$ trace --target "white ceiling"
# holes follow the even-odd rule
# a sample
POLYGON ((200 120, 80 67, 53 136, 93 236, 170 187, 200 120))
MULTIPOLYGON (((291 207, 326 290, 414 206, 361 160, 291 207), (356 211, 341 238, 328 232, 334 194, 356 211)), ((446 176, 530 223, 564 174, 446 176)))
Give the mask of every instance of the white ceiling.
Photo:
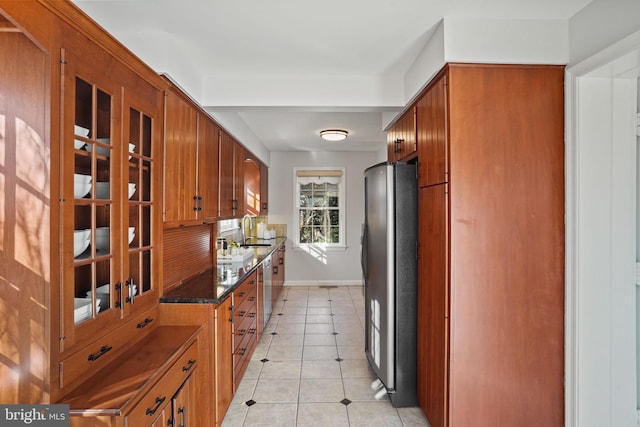
POLYGON ((269 151, 379 150, 385 146, 383 127, 405 104, 401 85, 397 84, 423 48, 434 29, 445 16, 502 19, 569 19, 591 0, 324 0, 319 2, 296 0, 73 0, 79 7, 155 69, 172 75, 233 134, 242 141, 247 138, 264 145, 269 151), (383 105, 361 100, 367 98, 347 93, 345 82, 353 82, 354 91, 360 81, 379 82, 381 92, 399 92, 383 105), (345 128, 351 133, 345 144, 328 144, 320 140, 319 131, 324 128, 345 128), (313 88, 300 88, 301 82, 323 81, 323 85, 313 88), (230 92, 223 82, 239 82, 230 92), (275 88, 284 96, 264 95, 275 88), (290 80, 291 93, 285 96, 283 89, 290 80), (177 78, 171 69, 182 69, 177 78))

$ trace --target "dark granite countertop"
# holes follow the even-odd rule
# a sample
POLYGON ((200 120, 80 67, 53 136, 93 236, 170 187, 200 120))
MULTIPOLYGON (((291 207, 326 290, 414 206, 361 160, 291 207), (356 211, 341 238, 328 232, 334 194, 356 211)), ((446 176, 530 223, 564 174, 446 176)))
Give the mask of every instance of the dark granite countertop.
MULTIPOLYGON (((243 262, 218 263, 216 270, 210 269, 187 281, 168 290, 160 299, 161 303, 218 304, 225 300, 238 285, 251 273, 257 268, 264 258, 275 251, 286 239, 282 237, 267 241, 271 246, 264 246, 254 247, 254 255, 243 262)), ((248 243, 264 243, 263 241, 248 243)))

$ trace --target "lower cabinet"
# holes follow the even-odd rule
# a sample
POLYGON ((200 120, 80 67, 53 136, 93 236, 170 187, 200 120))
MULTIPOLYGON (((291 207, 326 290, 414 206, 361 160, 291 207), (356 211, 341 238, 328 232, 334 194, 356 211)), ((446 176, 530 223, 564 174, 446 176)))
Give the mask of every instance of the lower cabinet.
POLYGON ((257 343, 257 319, 258 315, 257 306, 257 269, 247 277, 233 293, 233 330, 234 342, 233 361, 234 383, 234 390, 236 390, 243 376, 251 357, 257 343))
POLYGON ((216 403, 216 424, 221 425, 223 419, 234 395, 233 367, 233 302, 231 296, 215 308, 215 359, 214 363, 215 371, 216 403))
POLYGON ((70 404, 70 426, 93 426, 136 427, 168 425, 195 426, 194 416, 199 410, 195 391, 198 381, 198 376, 192 374, 197 370, 200 361, 197 337, 202 328, 193 326, 159 326, 144 339, 102 370, 99 375, 94 375, 90 380, 78 387, 70 394, 61 399, 59 403, 70 404))

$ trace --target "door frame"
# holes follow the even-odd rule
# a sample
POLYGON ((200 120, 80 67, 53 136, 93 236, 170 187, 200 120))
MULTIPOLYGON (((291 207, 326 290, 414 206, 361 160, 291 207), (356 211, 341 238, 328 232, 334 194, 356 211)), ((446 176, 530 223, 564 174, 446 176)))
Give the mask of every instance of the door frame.
POLYGON ((580 63, 567 68, 565 84, 566 128, 565 157, 566 268, 565 329, 565 425, 570 427, 636 425, 638 421, 636 357, 636 233, 630 231, 636 229, 636 120, 640 48, 640 31, 612 45, 580 63), (634 184, 628 187, 619 185, 629 180, 634 184))

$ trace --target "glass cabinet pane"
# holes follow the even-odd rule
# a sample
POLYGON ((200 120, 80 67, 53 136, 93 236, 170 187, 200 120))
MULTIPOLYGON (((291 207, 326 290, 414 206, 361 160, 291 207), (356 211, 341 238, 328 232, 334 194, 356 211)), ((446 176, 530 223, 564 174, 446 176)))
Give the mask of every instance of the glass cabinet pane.
POLYGON ((128 166, 129 213, 128 217, 129 261, 129 289, 136 289, 130 296, 137 296, 154 289, 151 280, 151 262, 152 242, 151 229, 153 204, 152 197, 152 185, 151 181, 153 160, 152 155, 152 119, 141 111, 131 108, 129 112, 129 157, 128 166))
POLYGON ((93 318, 114 307, 111 290, 112 278, 111 231, 113 227, 113 211, 114 189, 111 182, 114 175, 112 158, 113 148, 111 141, 112 129, 112 96, 94 85, 76 76, 75 80, 74 165, 74 266, 73 270, 74 298, 74 324, 79 324, 93 318))

